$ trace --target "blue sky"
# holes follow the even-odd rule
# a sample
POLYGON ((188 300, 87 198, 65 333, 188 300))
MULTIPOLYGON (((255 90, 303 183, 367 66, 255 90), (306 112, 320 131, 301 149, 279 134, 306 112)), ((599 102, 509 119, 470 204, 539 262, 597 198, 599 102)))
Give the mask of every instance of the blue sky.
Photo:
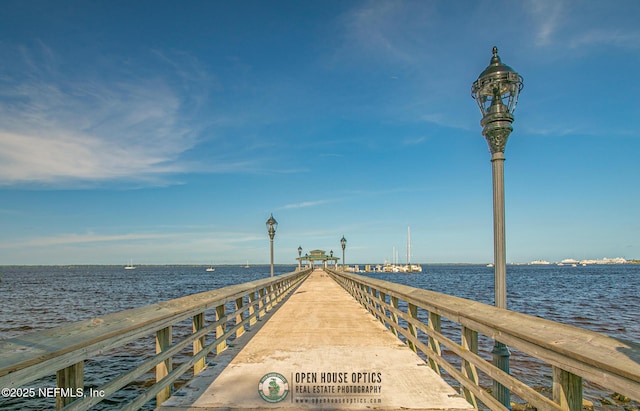
POLYGON ((341 253, 339 238, 347 237, 347 262, 376 263, 391 259, 394 246, 404 262, 407 225, 412 233, 412 262, 489 262, 493 260, 491 172, 490 155, 479 124, 481 115, 469 92, 471 84, 488 64, 495 44, 503 61, 523 75, 524 83, 505 157, 507 260, 511 262, 612 257, 640 258, 640 194, 638 189, 640 138, 640 26, 640 1, 535 1, 256 1, 222 2, 4 1, 0 23, 0 264, 125 264, 207 264, 268 263, 269 245, 265 223, 271 212, 279 223, 275 241, 275 263, 294 263, 299 244, 306 251, 318 248, 341 253))

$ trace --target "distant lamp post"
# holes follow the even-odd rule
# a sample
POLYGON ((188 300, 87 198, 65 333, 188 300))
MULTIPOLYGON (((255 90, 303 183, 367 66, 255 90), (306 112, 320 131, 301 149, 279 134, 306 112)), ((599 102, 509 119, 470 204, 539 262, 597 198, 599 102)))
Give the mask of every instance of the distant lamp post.
POLYGON ((342 271, 345 271, 345 250, 347 241, 343 235, 340 241, 343 253, 343 256, 342 271))
MULTIPOLYGON (((510 67, 502 63, 498 53, 497 47, 493 47, 493 54, 489 65, 472 85, 472 97, 476 100, 483 116, 480 123, 483 128, 482 134, 487 141, 491 154, 493 186, 494 252, 494 280, 495 306, 506 309, 506 250, 505 227, 504 182, 504 153, 508 137, 513 130, 511 125, 514 119, 513 113, 517 104, 518 96, 523 86, 523 78, 510 67)), ((492 352, 494 365, 509 373, 509 349, 502 343, 496 341, 492 352)), ((494 397, 510 410, 510 390, 494 380, 494 397)))
POLYGON ((298 270, 301 270, 301 264, 302 258, 301 260, 302 247, 300 246, 298 247, 299 259, 298 270))
POLYGON ((271 277, 275 276, 274 275, 274 251, 273 242, 275 234, 278 224, 274 218, 272 214, 266 223, 270 240, 270 269, 271 277))

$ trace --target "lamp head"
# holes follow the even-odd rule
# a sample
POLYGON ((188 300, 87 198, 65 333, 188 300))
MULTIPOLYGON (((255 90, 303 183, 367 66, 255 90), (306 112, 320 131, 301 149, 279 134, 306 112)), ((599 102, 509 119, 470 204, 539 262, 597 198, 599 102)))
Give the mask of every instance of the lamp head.
POLYGON ((498 153, 504 153, 507 140, 513 129, 511 125, 514 119, 513 115, 517 102, 519 94, 523 87, 523 78, 510 67, 502 63, 498 53, 497 47, 493 47, 493 54, 489 65, 472 85, 471 92, 479 107, 483 117, 480 123, 483 128, 483 133, 488 143, 492 156, 498 153))
POLYGON ((498 49, 494 45, 493 54, 489 66, 480 74, 478 78, 472 85, 472 96, 476 101, 484 118, 493 115, 500 115, 512 118, 513 113, 516 107, 519 94, 523 87, 523 79, 517 72, 507 65, 503 64, 498 54, 498 49))
POLYGON ((277 228, 278 224, 276 220, 274 218, 272 214, 271 214, 270 218, 267 220, 266 225, 271 239, 273 239, 273 237, 277 228))

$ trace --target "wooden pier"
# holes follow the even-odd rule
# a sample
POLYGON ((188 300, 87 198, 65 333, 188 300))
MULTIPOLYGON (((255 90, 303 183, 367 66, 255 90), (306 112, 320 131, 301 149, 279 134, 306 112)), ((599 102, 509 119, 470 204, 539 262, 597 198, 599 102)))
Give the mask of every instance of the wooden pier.
POLYGON ((348 410, 391 409, 455 410, 474 409, 509 410, 492 396, 489 389, 495 382, 510 390, 512 400, 541 410, 582 411, 584 382, 590 383, 640 402, 640 344, 453 296, 326 268, 321 271, 303 270, 227 287, 0 340, 0 388, 25 400, 42 401, 34 408, 87 410, 104 401, 124 411, 157 406, 158 411, 269 409, 344 409, 348 410), (537 390, 493 365, 486 346, 496 340, 510 346, 518 356, 528 356, 541 364, 539 372, 547 373, 549 388, 537 390), (121 356, 129 344, 142 344, 150 350, 138 359, 131 356, 129 368, 118 375, 91 375, 98 359, 121 356), (43 395, 52 392, 55 397, 38 398, 43 381, 48 381, 43 395))
POLYGON ((236 347, 229 364, 222 369, 221 364, 211 367, 163 404, 158 411, 173 411, 217 409, 231 410, 276 408, 281 409, 380 409, 433 410, 474 409, 471 405, 452 388, 406 345, 401 342, 322 270, 315 270, 287 301, 242 348, 236 347), (277 373, 286 378, 288 394, 278 402, 268 403, 258 392, 259 381, 270 373, 277 373))

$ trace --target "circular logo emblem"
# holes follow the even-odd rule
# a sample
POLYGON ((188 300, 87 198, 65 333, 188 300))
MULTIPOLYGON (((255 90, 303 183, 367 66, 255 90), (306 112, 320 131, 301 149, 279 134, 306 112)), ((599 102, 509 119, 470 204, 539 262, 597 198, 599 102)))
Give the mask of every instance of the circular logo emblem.
POLYGON ((260 395, 266 402, 275 403, 282 401, 288 395, 289 389, 287 380, 283 375, 273 372, 265 375, 261 378, 258 389, 260 395))

